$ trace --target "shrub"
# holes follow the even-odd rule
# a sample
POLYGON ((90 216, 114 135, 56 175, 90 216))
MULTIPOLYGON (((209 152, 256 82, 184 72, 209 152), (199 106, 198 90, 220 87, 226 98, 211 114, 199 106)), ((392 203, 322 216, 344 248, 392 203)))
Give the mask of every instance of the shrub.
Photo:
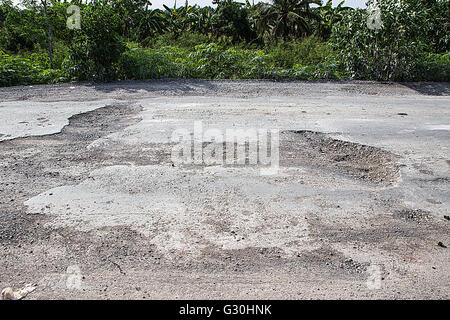
POLYGON ((102 1, 98 1, 87 6, 81 11, 81 29, 76 32, 72 44, 69 49, 69 58, 63 64, 63 68, 70 77, 75 80, 82 80, 105 81, 117 79, 118 69, 118 62, 122 54, 126 49, 119 36, 117 31, 120 25, 119 18, 111 7, 102 1))
POLYGON ((157 49, 169 46, 183 48, 193 48, 198 45, 207 43, 211 42, 211 36, 205 35, 200 33, 189 31, 191 32, 184 32, 177 36, 173 34, 169 33, 162 34, 151 38, 146 40, 144 44, 149 47, 157 49))
POLYGON ((418 59, 416 67, 416 77, 412 80, 421 81, 439 81, 446 82, 450 81, 450 53, 445 54, 424 54, 418 59))
POLYGON ((212 27, 214 34, 218 37, 225 36, 231 38, 234 43, 242 41, 250 42, 257 39, 257 33, 253 30, 248 17, 248 11, 242 3, 229 0, 216 0, 217 8, 215 13, 212 18, 212 27))
POLYGON ((151 49, 133 48, 123 54, 119 62, 121 78, 126 79, 144 79, 167 78, 175 78, 180 76, 179 67, 175 61, 180 53, 174 48, 169 47, 158 50, 151 49))
POLYGON ((0 0, 0 14, 3 18, 2 24, 0 27, 0 48, 11 53, 16 53, 28 50, 33 50, 37 44, 46 45, 46 32, 41 28, 42 24, 40 17, 36 14, 36 10, 27 9, 21 10, 16 6, 2 4, 0 0))
POLYGON ((58 82, 63 73, 59 70, 52 70, 44 67, 41 63, 37 63, 29 59, 16 56, 10 56, 0 50, 0 86, 25 85, 30 84, 51 83, 58 82))
POLYGON ((350 79, 351 75, 345 68, 341 61, 332 55, 326 58, 323 62, 313 65, 304 65, 298 64, 294 66, 295 72, 293 78, 308 80, 337 80, 350 79))
POLYGON ((270 56, 273 64, 275 67, 288 68, 292 68, 295 64, 310 65, 316 64, 322 62, 333 52, 327 42, 320 41, 317 37, 312 36, 302 40, 301 42, 287 42, 279 43, 276 45, 268 46, 265 50, 270 56))
MULTIPOLYGON (((427 2, 420 0, 407 1, 403 0, 386 0, 377 2, 380 11, 382 24, 381 28, 368 29, 368 11, 359 9, 350 11, 341 22, 334 27, 331 39, 334 47, 339 53, 339 58, 351 74, 353 78, 373 80, 402 81, 409 81, 417 79, 423 54, 427 47, 426 38, 428 27, 424 21, 431 22, 432 18, 428 16, 430 7, 434 8, 440 1, 427 2)), ((376 1, 370 0, 368 6, 374 5, 376 1)))
POLYGON ((174 78, 192 78, 215 79, 236 79, 240 78, 247 79, 263 78, 267 77, 271 68, 269 57, 260 50, 248 50, 234 47, 226 49, 219 45, 213 43, 200 45, 189 51, 175 47, 165 47, 157 49, 151 49, 133 48, 123 54, 120 62, 121 78, 126 79, 174 78))
POLYGON ((200 45, 196 47, 194 51, 190 53, 186 62, 185 77, 190 78, 221 79, 254 78, 259 75, 263 75, 268 64, 267 58, 261 50, 249 50, 233 47, 227 49, 214 43, 206 45, 200 45))

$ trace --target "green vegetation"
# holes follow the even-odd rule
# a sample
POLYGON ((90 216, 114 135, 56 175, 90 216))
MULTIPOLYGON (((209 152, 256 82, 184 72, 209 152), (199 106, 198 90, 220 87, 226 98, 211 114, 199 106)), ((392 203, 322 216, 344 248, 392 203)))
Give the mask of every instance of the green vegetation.
MULTIPOLYGON (((0 86, 77 81, 101 81, 162 78, 246 79, 353 79, 395 81, 450 81, 449 0, 384 0, 377 3, 382 24, 377 28, 368 28, 368 21, 373 11, 346 7, 344 2, 334 8, 330 1, 276 0, 254 4, 249 1, 215 0, 215 7, 190 6, 187 0, 183 6, 153 10, 148 0, 98 0, 94 2, 78 1, 24 0, 21 6, 14 5, 10 0, 0 0, 0 86), (67 28, 67 19, 74 13, 66 11, 71 4, 80 7, 81 29, 67 28)), ((368 6, 374 5, 376 0, 368 0, 368 6)))
MULTIPOLYGON (((448 17, 449 1, 425 0, 419 0, 397 1, 389 0, 380 2, 379 6, 382 14, 382 29, 366 31, 367 16, 364 10, 353 10, 344 16, 344 18, 333 30, 331 42, 341 58, 343 65, 352 73, 352 77, 365 79, 403 81, 426 80, 448 81, 450 75, 449 71, 448 48, 450 36, 448 29, 449 22, 441 18, 448 17), (447 78, 431 66, 442 61, 440 68, 447 71, 447 78), (437 30, 439 24, 447 33, 428 31, 437 30)), ((368 5, 374 4, 374 0, 369 0, 368 5)))

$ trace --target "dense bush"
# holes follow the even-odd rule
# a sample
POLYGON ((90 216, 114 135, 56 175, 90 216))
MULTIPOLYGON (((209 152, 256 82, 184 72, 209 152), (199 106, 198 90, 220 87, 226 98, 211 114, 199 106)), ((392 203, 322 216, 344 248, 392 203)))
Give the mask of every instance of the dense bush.
POLYGON ((331 53, 331 49, 329 45, 315 37, 309 37, 299 42, 291 42, 279 43, 275 45, 269 45, 265 51, 271 56, 271 60, 274 65, 278 67, 291 69, 295 64, 310 65, 314 65, 323 62, 331 53))
POLYGON ((245 73, 247 68, 249 68, 250 56, 252 54, 256 55, 259 53, 255 52, 250 53, 247 51, 234 48, 226 49, 213 43, 206 45, 200 45, 195 48, 195 51, 189 54, 189 58, 186 62, 187 67, 186 70, 188 77, 197 78, 214 78, 219 79, 240 78, 245 73))
POLYGON ((369 6, 377 2, 380 9, 382 25, 379 29, 368 28, 369 10, 347 8, 343 2, 334 8, 330 0, 320 7, 309 6, 316 1, 281 0, 270 3, 264 2, 217 0, 217 7, 185 6, 152 10, 147 0, 100 0, 89 2, 74 0, 70 2, 49 1, 45 11, 40 1, 24 1, 25 7, 17 7, 9 0, 0 0, 0 85, 47 83, 59 81, 104 81, 130 79, 173 78, 239 79, 355 79, 401 81, 449 81, 450 75, 448 0, 369 0, 369 6), (81 30, 71 30, 66 27, 67 9, 71 3, 81 7, 81 30))
POLYGON ((212 32, 217 36, 226 36, 232 38, 234 42, 244 41, 249 42, 255 40, 257 36, 256 32, 251 27, 248 15, 248 10, 244 7, 242 3, 229 0, 215 0, 217 7, 215 14, 212 18, 212 32))
POLYGON ((0 8, 0 17, 2 17, 0 32, 0 49, 13 53, 29 50, 33 50, 37 44, 45 45, 46 35, 44 30, 42 27, 42 18, 36 14, 36 10, 29 9, 21 10, 16 7, 6 5, 1 7, 0 8))
POLYGON ((187 50, 174 47, 165 47, 157 49, 148 49, 134 48, 127 52, 122 56, 120 64, 123 78, 128 79, 171 78, 192 78, 219 79, 244 78, 251 77, 251 75, 257 73, 259 57, 263 56, 262 51, 257 52, 234 48, 226 49, 216 44, 212 43, 197 46, 192 50, 187 50))
POLYGON ((177 54, 177 49, 169 47, 170 48, 163 48, 158 50, 152 49, 133 48, 125 52, 120 59, 119 66, 121 79, 139 80, 144 79, 173 78, 181 76, 177 63, 175 62, 177 54))
MULTIPOLYGON (((421 0, 406 1, 402 0, 384 0, 377 5, 381 13, 380 20, 381 24, 379 28, 368 28, 368 22, 370 11, 358 9, 347 14, 341 22, 334 27, 331 39, 334 47, 340 54, 340 59, 345 65, 347 70, 351 73, 353 78, 360 79, 400 81, 420 80, 425 77, 419 76, 421 62, 428 46, 427 42, 428 26, 424 21, 428 21, 432 24, 428 11, 423 9, 435 6, 441 1, 432 1, 421 6, 417 5, 421 0)), ((370 6, 375 4, 374 0, 369 0, 368 5, 370 6)), ((426 79, 436 79, 428 73, 426 79)), ((444 70, 447 62, 439 60, 443 65, 444 70)), ((447 81, 450 76, 447 73, 447 81)))
POLYGON ((41 62, 37 62, 30 59, 15 56, 11 56, 1 51, 0 52, 0 86, 26 85, 27 84, 53 83, 59 80, 62 75, 62 72, 58 70, 52 70, 43 66, 41 62))
POLYGON ((184 32, 176 36, 170 33, 166 33, 159 35, 153 37, 145 41, 144 45, 153 48, 160 48, 170 46, 178 47, 183 48, 193 48, 198 45, 213 42, 216 40, 209 35, 205 35, 197 32, 184 32))
POLYGON ((341 65, 335 59, 321 55, 311 57, 307 53, 323 50, 329 53, 329 49, 324 49, 324 43, 307 41, 303 46, 299 44, 286 47, 282 52, 278 46, 266 48, 265 50, 249 49, 238 47, 225 47, 215 43, 204 44, 188 49, 169 46, 155 49, 146 49, 135 47, 124 53, 120 61, 121 79, 177 78, 228 79, 282 79, 287 78, 310 79, 339 79, 349 76, 343 70, 341 65), (298 55, 297 52, 304 52, 304 55, 298 55), (311 65, 311 60, 318 61, 311 65))
POLYGON ((70 78, 78 80, 106 81, 116 79, 118 72, 118 62, 122 54, 126 48, 119 36, 118 31, 120 27, 119 20, 114 10, 103 1, 99 0, 92 5, 88 6, 82 11, 81 22, 81 29, 75 32, 73 42, 69 49, 69 55, 67 60, 63 64, 63 68, 70 78))
POLYGON ((440 81, 445 82, 450 80, 450 53, 444 54, 429 54, 423 53, 416 63, 416 74, 413 80, 418 81, 440 81))

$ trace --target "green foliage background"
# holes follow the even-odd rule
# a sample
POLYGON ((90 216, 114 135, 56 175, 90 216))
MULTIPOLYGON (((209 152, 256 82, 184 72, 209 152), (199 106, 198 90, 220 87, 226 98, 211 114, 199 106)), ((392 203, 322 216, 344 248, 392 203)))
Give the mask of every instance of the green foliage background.
POLYGON ((215 0, 216 8, 185 5, 173 8, 153 9, 147 0, 98 0, 88 4, 84 1, 25 0, 20 8, 8 0, 0 0, 0 86, 77 81, 106 81, 132 79, 177 78, 230 79, 353 79, 395 81, 450 81, 449 21, 450 5, 448 0, 368 0, 368 6, 377 5, 381 13, 382 25, 380 29, 369 29, 367 25, 371 12, 367 10, 347 8, 344 2, 333 8, 331 1, 275 0, 271 3, 254 3, 229 0, 215 0), (81 8, 81 30, 70 30, 66 25, 68 8, 73 3, 81 8))

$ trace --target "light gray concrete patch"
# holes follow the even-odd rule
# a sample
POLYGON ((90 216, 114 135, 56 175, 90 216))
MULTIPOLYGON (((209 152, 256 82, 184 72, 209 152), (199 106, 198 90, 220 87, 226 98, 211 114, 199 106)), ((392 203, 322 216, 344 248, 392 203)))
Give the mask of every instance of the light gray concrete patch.
POLYGON ((68 120, 71 116, 100 108, 111 103, 113 100, 99 100, 101 101, 89 102, 68 101, 58 102, 33 102, 29 101, 11 102, 1 102, 0 133, 0 141, 14 139, 20 137, 49 135, 60 132, 63 127, 69 124, 68 120))
MULTIPOLYGON (((284 187, 273 183, 272 178, 261 179, 258 169, 229 170, 225 173, 220 167, 215 170, 180 170, 172 167, 156 166, 130 167, 120 166, 106 168, 93 172, 89 179, 76 186, 68 186, 56 188, 31 199, 25 203, 29 208, 28 213, 48 214, 55 217, 47 226, 54 228, 70 226, 83 231, 109 226, 118 226, 127 225, 149 237, 150 241, 163 253, 167 254, 175 250, 199 256, 202 249, 211 245, 227 250, 251 247, 261 248, 274 247, 281 248, 289 255, 312 247, 308 243, 308 228, 305 218, 308 209, 305 200, 302 205, 296 198, 301 194, 308 193, 308 188, 301 184, 292 183, 287 187, 296 189, 296 193, 286 193, 284 187)), ((309 210, 314 210, 318 207, 311 202, 309 210)))

